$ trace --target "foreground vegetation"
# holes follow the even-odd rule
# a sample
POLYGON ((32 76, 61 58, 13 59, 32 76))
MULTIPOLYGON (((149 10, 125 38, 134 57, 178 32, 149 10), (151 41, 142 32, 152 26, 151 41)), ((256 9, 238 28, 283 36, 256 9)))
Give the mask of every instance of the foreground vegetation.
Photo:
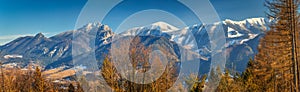
POLYGON ((40 68, 36 67, 35 69, 29 69, 31 68, 24 70, 25 69, 12 68, 6 69, 8 68, 1 68, 0 85, 0 91, 3 92, 83 92, 83 91, 79 84, 75 82, 68 82, 64 83, 58 82, 53 82, 53 80, 45 78, 45 76, 43 76, 40 68))

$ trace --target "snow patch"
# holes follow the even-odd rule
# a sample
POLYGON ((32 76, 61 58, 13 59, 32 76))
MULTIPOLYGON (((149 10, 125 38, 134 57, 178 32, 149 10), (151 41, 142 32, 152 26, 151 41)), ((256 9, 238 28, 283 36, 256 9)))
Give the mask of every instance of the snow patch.
POLYGON ((2 65, 3 67, 8 68, 14 68, 18 66, 18 64, 16 63, 10 63, 2 65))
POLYGON ((154 28, 159 27, 162 31, 166 31, 179 30, 178 28, 171 25, 167 23, 163 22, 155 22, 157 23, 153 23, 151 26, 154 28))
POLYGON ((228 38, 235 38, 243 36, 243 34, 239 33, 239 32, 234 30, 233 28, 229 27, 228 28, 228 38))
POLYGON ((18 58, 23 58, 23 56, 21 55, 5 55, 4 57, 5 59, 18 58))

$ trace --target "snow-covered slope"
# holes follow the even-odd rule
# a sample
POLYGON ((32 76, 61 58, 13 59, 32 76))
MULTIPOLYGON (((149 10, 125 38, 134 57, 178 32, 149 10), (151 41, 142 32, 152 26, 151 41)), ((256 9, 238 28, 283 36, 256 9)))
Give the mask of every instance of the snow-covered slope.
POLYGON ((179 30, 179 29, 167 23, 163 22, 157 22, 155 23, 141 27, 138 27, 130 29, 122 33, 120 33, 120 35, 125 36, 130 36, 135 35, 144 36, 148 35, 159 36, 163 36, 163 34, 162 33, 175 31, 178 30, 179 30))
MULTIPOLYGON (((158 22, 156 23, 149 25, 151 26, 138 27, 130 29, 127 31, 120 34, 120 35, 127 36, 131 35, 132 36, 137 35, 142 36, 146 35, 159 36, 163 36, 167 38, 170 38, 170 40, 180 43, 184 45, 189 45, 189 40, 201 38, 197 43, 202 44, 209 41, 204 39, 209 37, 206 36, 208 36, 205 28, 206 25, 200 24, 198 24, 184 28, 185 29, 179 29, 171 25, 164 22, 158 22), (194 34, 195 35, 188 36, 186 36, 190 34, 194 34)), ((227 38, 227 44, 228 46, 233 45, 242 44, 256 37, 260 34, 263 34, 267 29, 268 31, 267 24, 268 26, 267 22, 268 21, 263 18, 250 18, 252 19, 248 19, 241 21, 235 21, 227 19, 221 23, 209 24, 208 25, 216 26, 221 25, 224 27, 225 35, 227 38)), ((200 47, 202 46, 201 44, 200 47)))
POLYGON ((151 29, 159 28, 159 30, 166 31, 170 31, 179 30, 179 29, 167 23, 161 21, 159 22, 158 22, 151 24, 151 29))

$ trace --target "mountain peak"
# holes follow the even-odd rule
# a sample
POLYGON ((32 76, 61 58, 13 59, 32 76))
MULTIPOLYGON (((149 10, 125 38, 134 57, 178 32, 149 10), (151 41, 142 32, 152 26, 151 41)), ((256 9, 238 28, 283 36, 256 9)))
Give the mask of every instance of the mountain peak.
POLYGON ((35 35, 34 38, 44 38, 45 36, 41 33, 39 33, 35 35))
POLYGON ((152 24, 153 25, 171 25, 167 23, 162 21, 159 21, 152 24))
POLYGON ((79 30, 89 31, 93 29, 97 29, 101 27, 102 26, 104 25, 99 22, 91 22, 93 23, 89 23, 78 29, 79 30))
POLYGON ((160 21, 152 24, 150 25, 153 27, 158 27, 163 31, 168 31, 175 30, 179 30, 179 29, 165 22, 160 21))
POLYGON ((224 23, 225 21, 225 23, 228 22, 238 24, 244 24, 248 23, 253 24, 261 24, 261 25, 265 24, 265 20, 266 22, 265 18, 261 17, 257 17, 259 18, 250 18, 240 21, 236 21, 229 19, 225 19, 224 23))
POLYGON ((97 26, 101 26, 103 25, 99 22, 92 22, 94 23, 89 23, 85 26, 88 27, 93 27, 97 26))

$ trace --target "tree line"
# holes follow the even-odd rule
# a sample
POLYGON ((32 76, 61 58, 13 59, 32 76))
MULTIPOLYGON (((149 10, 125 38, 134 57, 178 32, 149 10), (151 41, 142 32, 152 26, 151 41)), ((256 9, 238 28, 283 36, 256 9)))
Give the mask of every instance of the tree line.
POLYGON ((58 82, 58 83, 53 82, 54 80, 49 79, 42 75, 42 72, 40 68, 38 67, 37 67, 34 69, 33 70, 29 64, 29 68, 25 70, 23 70, 19 68, 9 68, 9 69, 1 67, 0 86, 0 92, 84 92, 79 83, 74 83, 70 82, 63 84, 58 82))

